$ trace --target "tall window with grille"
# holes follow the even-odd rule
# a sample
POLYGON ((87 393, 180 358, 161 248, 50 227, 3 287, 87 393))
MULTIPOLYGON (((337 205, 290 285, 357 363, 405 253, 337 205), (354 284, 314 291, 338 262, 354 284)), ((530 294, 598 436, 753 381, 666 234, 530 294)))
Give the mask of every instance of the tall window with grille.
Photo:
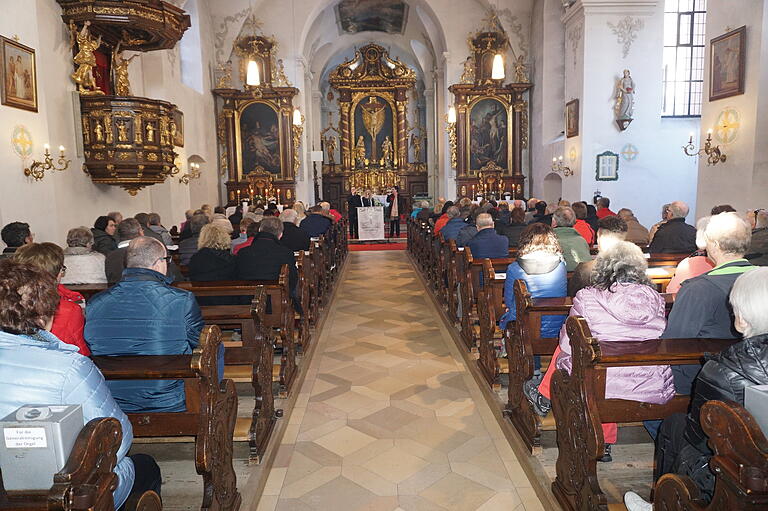
POLYGON ((706 13, 706 0, 665 0, 663 72, 663 94, 662 117, 697 117, 701 115, 702 92, 704 73, 706 13))

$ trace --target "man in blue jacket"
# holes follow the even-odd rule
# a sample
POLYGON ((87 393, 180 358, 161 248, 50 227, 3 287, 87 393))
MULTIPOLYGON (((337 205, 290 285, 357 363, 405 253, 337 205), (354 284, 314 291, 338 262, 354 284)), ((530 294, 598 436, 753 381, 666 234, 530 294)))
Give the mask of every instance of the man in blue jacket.
POLYGON ((467 245, 471 250, 473 258, 477 259, 484 258, 503 258, 508 257, 508 237, 497 234, 494 228, 495 226, 492 216, 488 213, 481 213, 476 219, 477 234, 469 241, 467 245))
MULTIPOLYGON (((132 240, 128 246, 122 280, 111 288, 93 297, 86 307, 86 324, 84 334, 94 356, 153 355, 190 354, 197 345, 204 322, 200 310, 193 293, 170 286, 172 280, 165 276, 168 260, 165 246, 155 239, 141 236, 132 240)), ((186 410, 183 380, 131 381, 107 381, 107 383, 116 401, 125 412, 175 412, 186 410)))

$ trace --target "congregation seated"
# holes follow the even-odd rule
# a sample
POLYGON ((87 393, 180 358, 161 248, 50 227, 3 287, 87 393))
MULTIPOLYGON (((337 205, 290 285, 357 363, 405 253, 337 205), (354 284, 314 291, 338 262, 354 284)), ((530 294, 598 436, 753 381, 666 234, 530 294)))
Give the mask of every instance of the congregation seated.
POLYGON ((250 217, 245 217, 241 223, 241 225, 245 222, 246 236, 246 240, 234 246, 232 250, 233 255, 237 255, 244 248, 250 247, 259 231, 262 220, 256 221, 252 220, 250 217))
POLYGON ((591 260, 590 249, 585 240, 573 226, 577 220, 574 212, 570 207, 562 206, 557 208, 552 217, 552 225, 554 232, 558 239, 566 265, 567 271, 573 271, 580 262, 591 260))
POLYGON ((617 216, 621 218, 627 225, 627 230, 626 241, 640 245, 647 245, 649 242, 649 231, 642 225, 641 225, 631 209, 623 208, 618 211, 617 216))
MULTIPOLYGON (((711 470, 709 462, 713 455, 701 426, 700 411, 703 404, 711 400, 732 401, 744 406, 745 388, 756 385, 768 385, 768 268, 757 268, 739 276, 730 291, 729 300, 735 318, 734 326, 744 338, 718 354, 709 357, 697 377, 689 413, 669 416, 663 421, 656 440, 654 482, 667 473, 674 473, 690 477, 699 490, 704 502, 709 502, 712 497, 715 483, 715 473, 711 470)), ((652 506, 632 491, 624 495, 628 511, 652 511, 652 506)))
POLYGON ((310 236, 302 229, 297 225, 298 219, 298 215, 294 209, 286 209, 279 215, 279 219, 283 222, 283 233, 280 240, 283 245, 294 251, 309 250, 311 241, 310 236))
POLYGON ((496 232, 500 235, 505 236, 507 239, 508 247, 518 247, 520 236, 523 231, 527 226, 524 220, 525 218, 525 213, 523 209, 517 207, 510 210, 509 223, 505 224, 498 222, 496 224, 496 232))
POLYGON ((429 205, 428 201, 420 201, 414 205, 416 205, 411 212, 410 217, 414 219, 419 218, 418 214, 426 209, 426 215, 428 216, 430 212, 429 209, 429 205))
POLYGON ((112 211, 107 214, 107 217, 113 220, 116 226, 120 224, 123 220, 123 216, 120 212, 116 211, 112 211))
MULTIPOLYGON (((283 222, 274 217, 265 217, 261 222, 258 233, 254 238, 251 245, 239 251, 236 257, 237 275, 238 280, 278 280, 282 266, 287 264, 289 268, 289 284, 291 293, 295 298, 295 291, 298 280, 298 272, 293 250, 281 244, 280 240, 283 234, 283 222)), ((316 215, 311 213, 308 219, 316 215)))
MULTIPOLYGON (((442 228, 438 231, 437 224, 435 227, 435 234, 441 233, 445 241, 452 240, 456 240, 459 233, 466 225, 462 212, 457 206, 451 206, 446 211, 445 216, 447 219, 442 228)), ((465 209, 465 213, 469 214, 469 211, 465 209)))
POLYGON ((307 216, 300 224, 300 228, 306 232, 311 237, 318 237, 327 233, 333 222, 329 217, 323 214, 323 209, 321 205, 316 205, 311 207, 307 216))
MULTIPOLYGON (((715 265, 713 269, 696 277, 686 280, 682 285, 677 295, 668 319, 668 324, 662 336, 666 338, 717 338, 724 339, 735 338, 739 335, 734 329, 728 299, 731 288, 739 275, 754 268, 744 257, 750 243, 751 229, 745 220, 735 213, 729 212, 711 216, 704 233, 707 256, 715 265)), ((681 394, 690 394, 692 384, 701 366, 682 365, 673 367, 676 391, 681 394)), ((656 235, 662 233, 663 226, 656 235)))
POLYGON ((238 236, 231 240, 231 252, 235 254, 236 247, 237 247, 248 240, 248 235, 247 233, 249 225, 253 224, 254 222, 251 218, 245 217, 238 223, 239 232, 238 236))
MULTIPOLYGON (((618 241, 599 253, 593 268, 590 286, 580 290, 574 298, 569 316, 580 316, 585 319, 592 333, 601 343, 616 342, 638 342, 658 338, 666 326, 665 313, 665 300, 655 289, 646 275, 647 262, 638 246, 625 241, 618 241)), ((664 404, 674 397, 675 393, 670 366, 642 366, 643 367, 608 368, 605 387, 605 399, 622 399, 657 404, 664 404)), ((551 364, 538 387, 526 383, 525 393, 539 413, 545 414, 550 406, 550 383, 556 369, 563 369, 570 373, 572 368, 570 340, 566 329, 562 327, 558 346, 553 355, 555 363, 551 364)), ((616 442, 617 428, 616 423, 604 423, 603 428, 605 452, 600 461, 611 462, 611 445, 616 442)))
POLYGON ((64 252, 58 245, 48 242, 43 243, 32 243, 19 248, 13 257, 15 261, 37 267, 48 273, 56 282, 59 301, 50 330, 57 338, 66 343, 76 346, 82 355, 89 356, 90 351, 83 336, 84 322, 83 310, 80 305, 85 300, 81 294, 70 290, 61 284, 61 279, 67 269, 64 265, 64 252))
POLYGON ((190 209, 185 211, 185 221, 180 224, 179 229, 179 241, 184 240, 192 235, 189 222, 196 212, 195 210, 190 209))
POLYGON ((12 222, 3 227, 0 236, 6 245, 6 246, 3 250, 1 258, 12 256, 20 247, 32 243, 34 239, 34 236, 31 232, 29 224, 22 222, 12 222))
POLYGON ((292 208, 297 214, 297 225, 300 225, 302 221, 307 217, 306 213, 307 209, 303 201, 297 201, 293 203, 292 208))
POLYGON ((477 234, 478 230, 476 224, 476 219, 479 214, 483 213, 488 209, 487 205, 481 206, 473 205, 473 207, 462 208, 460 215, 464 220, 464 224, 460 229, 455 238, 456 244, 458 246, 467 246, 470 240, 477 234))
POLYGON ((178 245, 178 252, 181 265, 188 265, 192 256, 198 249, 198 244, 201 230, 206 224, 210 223, 209 217, 205 214, 201 212, 193 215, 191 219, 187 222, 190 232, 190 236, 180 241, 178 245))
MULTIPOLYGON (((200 309, 193 293, 170 286, 172 280, 166 276, 169 256, 164 245, 156 239, 140 236, 131 240, 126 250, 126 267, 118 284, 90 298, 86 310, 85 337, 94 356, 150 355, 190 354, 197 345, 204 324, 200 309)), ((186 410, 183 380, 129 381, 113 380, 108 382, 112 394, 125 412, 176 412, 186 410)))
POLYGON ((469 241, 467 245, 472 252, 473 257, 477 259, 484 258, 503 258, 508 256, 508 239, 504 236, 497 234, 494 228, 494 221, 490 213, 482 213, 477 216, 476 221, 477 234, 469 241))
POLYGON ((610 199, 606 197, 601 197, 597 199, 595 206, 596 206, 596 215, 599 220, 608 216, 615 216, 616 214, 610 208, 610 199))
POLYGON ((755 225, 752 234, 751 243, 747 257, 753 265, 768 266, 768 211, 764 210, 759 210, 754 213, 755 225))
POLYGON ((711 270, 714 266, 712 262, 708 259, 706 251, 706 240, 705 231, 711 217, 704 217, 698 220, 696 227, 696 244, 698 250, 678 263, 674 275, 668 284, 666 289, 667 293, 677 293, 684 281, 702 274, 711 270))
POLYGON ((324 201, 319 204, 321 205, 323 214, 331 218, 334 223, 342 219, 342 215, 335 209, 331 208, 331 203, 324 201))
POLYGON ((151 231, 161 236, 161 240, 167 247, 174 245, 174 242, 169 231, 162 224, 160 215, 157 213, 148 213, 148 226, 151 231))
POLYGON ((551 225, 552 221, 552 213, 547 211, 548 206, 545 201, 538 201, 535 205, 535 212, 532 217, 528 223, 543 223, 547 225, 551 225))
MULTIPOLYGON (((597 237, 598 252, 602 252, 619 241, 624 241, 628 231, 628 225, 618 216, 610 215, 605 217, 598 222, 599 227, 597 237)), ((596 260, 590 259, 590 260, 579 263, 574 270, 568 282, 568 296, 574 297, 578 291, 590 285, 592 271, 596 260)))
POLYGON ((434 232, 436 236, 447 223, 450 219, 447 214, 449 209, 454 206, 453 201, 444 201, 442 202, 438 202, 435 207, 434 213, 432 217, 434 228, 434 232))
POLYGON ((663 204, 661 211, 661 220, 650 227, 649 232, 649 247, 654 238, 656 233, 660 227, 666 223, 666 220, 669 214, 669 210, 670 204, 663 204))
POLYGON ((531 223, 536 212, 536 205, 540 200, 536 198, 532 197, 526 201, 526 205, 525 222, 527 224, 531 223))
MULTIPOLYGON (((220 226, 213 223, 206 225, 202 228, 198 242, 198 251, 191 257, 188 267, 188 276, 190 281, 195 282, 225 281, 237 279, 237 268, 234 255, 230 252, 230 235, 220 226)), ((232 305, 240 303, 237 297, 198 297, 198 304, 203 305, 232 305)))
POLYGON ((64 266, 66 270, 61 280, 61 284, 78 284, 107 283, 105 268, 105 255, 93 250, 94 240, 92 232, 86 227, 76 227, 68 231, 66 240, 67 247, 64 251, 64 266))
POLYGON ((122 427, 122 439, 117 455, 117 463, 114 469, 117 479, 113 495, 115 509, 121 507, 132 493, 140 494, 150 489, 160 494, 160 470, 152 458, 142 454, 128 455, 133 436, 131 423, 113 398, 101 373, 90 359, 77 353, 76 347, 61 342, 49 330, 60 301, 55 280, 49 273, 35 266, 12 260, 0 261, 0 415, 5 416, 30 403, 43 403, 51 405, 81 405, 85 422, 102 417, 115 417, 122 427), (149 481, 148 486, 134 485, 134 480, 149 481))
POLYGON ((233 214, 228 217, 228 219, 233 226, 239 224, 243 218, 243 208, 242 204, 238 204, 235 208, 233 214))
POLYGON ((659 226, 653 236, 648 249, 650 253, 693 253, 696 249, 695 237, 696 235, 696 229, 692 226, 684 222, 689 210, 688 206, 682 201, 676 201, 669 204, 665 211, 665 222, 659 226))
POLYGON ((105 256, 111 252, 117 249, 117 243, 115 236, 118 224, 109 215, 97 217, 91 232, 93 237, 93 249, 105 256))
POLYGON ((510 221, 511 212, 509 203, 505 201, 499 202, 497 207, 498 215, 496 219, 496 222, 499 226, 504 225, 509 225, 510 221))
POLYGON ((596 234, 590 224, 586 222, 587 212, 587 207, 586 203, 581 201, 573 203, 572 208, 576 218, 573 228, 581 235, 589 246, 592 246, 596 240, 596 234))
MULTIPOLYGON (((514 289, 514 281, 519 279, 524 281, 533 298, 550 298, 566 296, 567 274, 558 240, 551 226, 536 222, 526 227, 521 236, 516 260, 508 266, 506 273, 504 299, 507 310, 499 320, 499 329, 504 330, 509 322, 516 320, 516 307, 514 289)), ((565 319, 565 316, 546 316, 542 318, 541 337, 555 337, 565 319)), ((539 362, 537 358, 536 365, 538 370, 539 362)))
POLYGON ((161 234, 150 228, 149 221, 149 214, 145 213, 137 213, 134 217, 139 223, 142 229, 144 236, 149 237, 156 239, 165 245, 168 245, 161 234))
MULTIPOLYGON (((105 261, 105 271, 108 283, 111 285, 117 282, 122 278, 123 270, 127 267, 126 262, 127 251, 130 243, 133 239, 144 236, 144 232, 137 220, 133 218, 127 218, 118 225, 117 233, 119 241, 118 248, 107 255, 105 261)), ((166 275, 174 281, 183 280, 180 270, 176 264, 170 261, 167 266, 167 271, 166 275)))

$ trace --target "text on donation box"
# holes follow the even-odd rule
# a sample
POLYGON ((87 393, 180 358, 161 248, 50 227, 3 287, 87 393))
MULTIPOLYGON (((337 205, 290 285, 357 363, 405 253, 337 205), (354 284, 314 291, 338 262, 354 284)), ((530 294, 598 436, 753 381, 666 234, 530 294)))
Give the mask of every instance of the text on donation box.
POLYGON ((382 205, 372 207, 358 207, 358 231, 360 240, 367 240, 384 239, 384 213, 382 205))

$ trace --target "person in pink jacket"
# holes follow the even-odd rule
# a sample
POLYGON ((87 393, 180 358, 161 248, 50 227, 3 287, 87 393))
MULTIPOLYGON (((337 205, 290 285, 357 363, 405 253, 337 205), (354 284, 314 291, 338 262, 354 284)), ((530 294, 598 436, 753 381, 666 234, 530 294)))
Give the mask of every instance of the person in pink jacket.
MULTIPOLYGON (((666 326, 664 298, 655 290, 645 274, 647 263, 640 249, 632 243, 621 241, 598 255, 591 276, 591 286, 579 291, 574 298, 569 316, 580 316, 586 319, 592 333, 601 343, 612 342, 634 342, 660 338, 666 326)), ((664 404, 674 397, 675 392, 671 368, 667 365, 617 368, 607 368, 605 398, 630 400, 655 404, 664 404)), ((560 332, 559 345, 552 357, 557 362, 550 365, 538 389, 526 386, 525 393, 540 413, 549 406, 551 376, 555 373, 552 366, 570 372, 572 367, 570 340, 564 325, 560 332)), ((611 445, 616 442, 617 428, 616 423, 605 423, 603 427, 605 445, 605 454, 600 461, 611 461, 611 445)))

